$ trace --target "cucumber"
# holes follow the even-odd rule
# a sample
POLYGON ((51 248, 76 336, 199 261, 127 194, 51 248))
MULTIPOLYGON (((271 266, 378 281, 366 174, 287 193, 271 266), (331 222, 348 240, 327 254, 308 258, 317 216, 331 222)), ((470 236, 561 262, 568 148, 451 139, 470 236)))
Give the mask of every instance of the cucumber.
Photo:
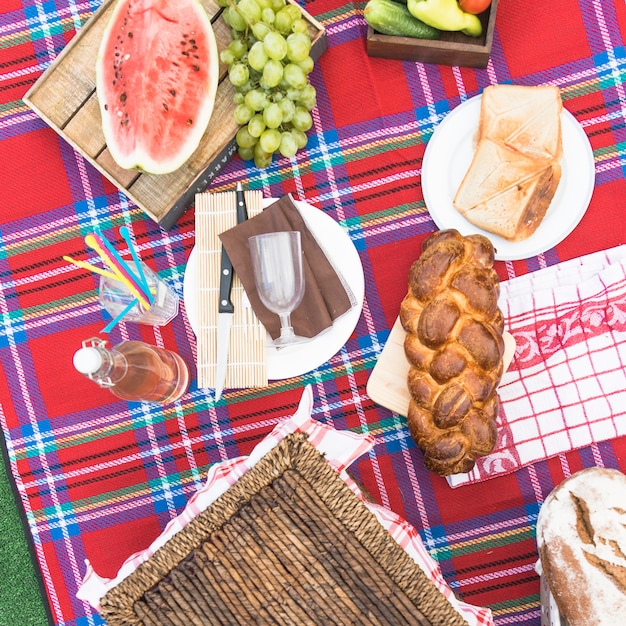
POLYGON ((382 34, 396 36, 402 36, 425 39, 439 39, 440 31, 428 25, 416 18, 409 12, 407 7, 393 0, 368 0, 364 10, 364 16, 368 24, 375 30, 382 34))

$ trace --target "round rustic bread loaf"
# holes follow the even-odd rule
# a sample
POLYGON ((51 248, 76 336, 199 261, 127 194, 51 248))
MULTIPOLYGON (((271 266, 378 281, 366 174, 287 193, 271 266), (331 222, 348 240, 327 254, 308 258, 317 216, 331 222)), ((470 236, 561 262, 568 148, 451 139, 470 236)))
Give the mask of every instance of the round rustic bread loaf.
POLYGON ((626 476, 618 470, 593 467, 577 472, 565 480, 549 494, 541 507, 537 522, 537 542, 543 571, 559 609, 569 626, 617 626, 626 623, 626 476))
POLYGON ((406 333, 404 348, 409 363, 408 386, 411 398, 407 416, 410 434, 424 453, 425 466, 441 476, 471 471, 476 457, 485 455, 492 451, 497 437, 496 419, 498 411, 497 387, 503 372, 503 316, 498 307, 499 279, 493 267, 494 251, 491 241, 480 235, 463 236, 455 230, 444 230, 433 234, 424 241, 421 254, 411 267, 408 284, 408 292, 401 304, 400 319, 406 333))

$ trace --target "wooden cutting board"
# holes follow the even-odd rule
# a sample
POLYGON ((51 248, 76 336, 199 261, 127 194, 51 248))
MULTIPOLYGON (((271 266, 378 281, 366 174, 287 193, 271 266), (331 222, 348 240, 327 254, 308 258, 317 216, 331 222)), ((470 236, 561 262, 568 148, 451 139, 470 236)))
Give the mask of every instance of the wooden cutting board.
MULTIPOLYGON (((407 386, 407 379, 409 368, 409 363, 405 355, 403 346, 406 333, 402 327, 399 318, 397 318, 386 344, 368 381, 366 389, 369 396, 376 403, 405 417, 410 398, 407 386)), ((508 368, 515 352, 515 341, 511 333, 505 332, 503 336, 505 345, 504 358, 504 372, 508 368)))

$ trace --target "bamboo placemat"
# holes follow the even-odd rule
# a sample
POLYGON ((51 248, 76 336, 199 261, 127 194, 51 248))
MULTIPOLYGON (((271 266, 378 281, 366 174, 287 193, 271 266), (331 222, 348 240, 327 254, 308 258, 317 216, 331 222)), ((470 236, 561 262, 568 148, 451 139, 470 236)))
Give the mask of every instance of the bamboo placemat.
MULTIPOLYGON (((198 387, 203 388, 215 388, 217 351, 217 331, 220 267, 222 246, 218 235, 236 225, 236 192, 231 192, 197 194, 195 206, 196 252, 198 256, 198 314, 197 357, 198 387)), ((230 335, 229 357, 224 388, 234 388, 267 387, 266 354, 266 330, 246 300, 244 290, 239 279, 235 273, 231 296, 234 307, 234 315, 230 335)), ((263 211, 261 191, 244 191, 249 219, 263 211)))
POLYGON ((301 432, 289 435, 210 506, 102 598, 100 611, 109 626, 138 625, 152 626, 277 624, 286 626, 317 624, 325 626, 356 624, 384 626, 413 625, 459 626, 467 623, 438 590, 425 573, 400 546, 301 432))

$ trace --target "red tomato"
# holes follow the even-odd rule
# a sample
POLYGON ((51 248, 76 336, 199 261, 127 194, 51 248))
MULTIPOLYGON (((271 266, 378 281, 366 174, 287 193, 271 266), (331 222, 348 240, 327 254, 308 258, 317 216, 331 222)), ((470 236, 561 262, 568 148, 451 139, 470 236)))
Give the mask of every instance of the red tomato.
POLYGON ((489 6, 491 4, 491 0, 459 0, 459 4, 462 10, 468 13, 475 14, 479 14, 486 10, 489 6))

